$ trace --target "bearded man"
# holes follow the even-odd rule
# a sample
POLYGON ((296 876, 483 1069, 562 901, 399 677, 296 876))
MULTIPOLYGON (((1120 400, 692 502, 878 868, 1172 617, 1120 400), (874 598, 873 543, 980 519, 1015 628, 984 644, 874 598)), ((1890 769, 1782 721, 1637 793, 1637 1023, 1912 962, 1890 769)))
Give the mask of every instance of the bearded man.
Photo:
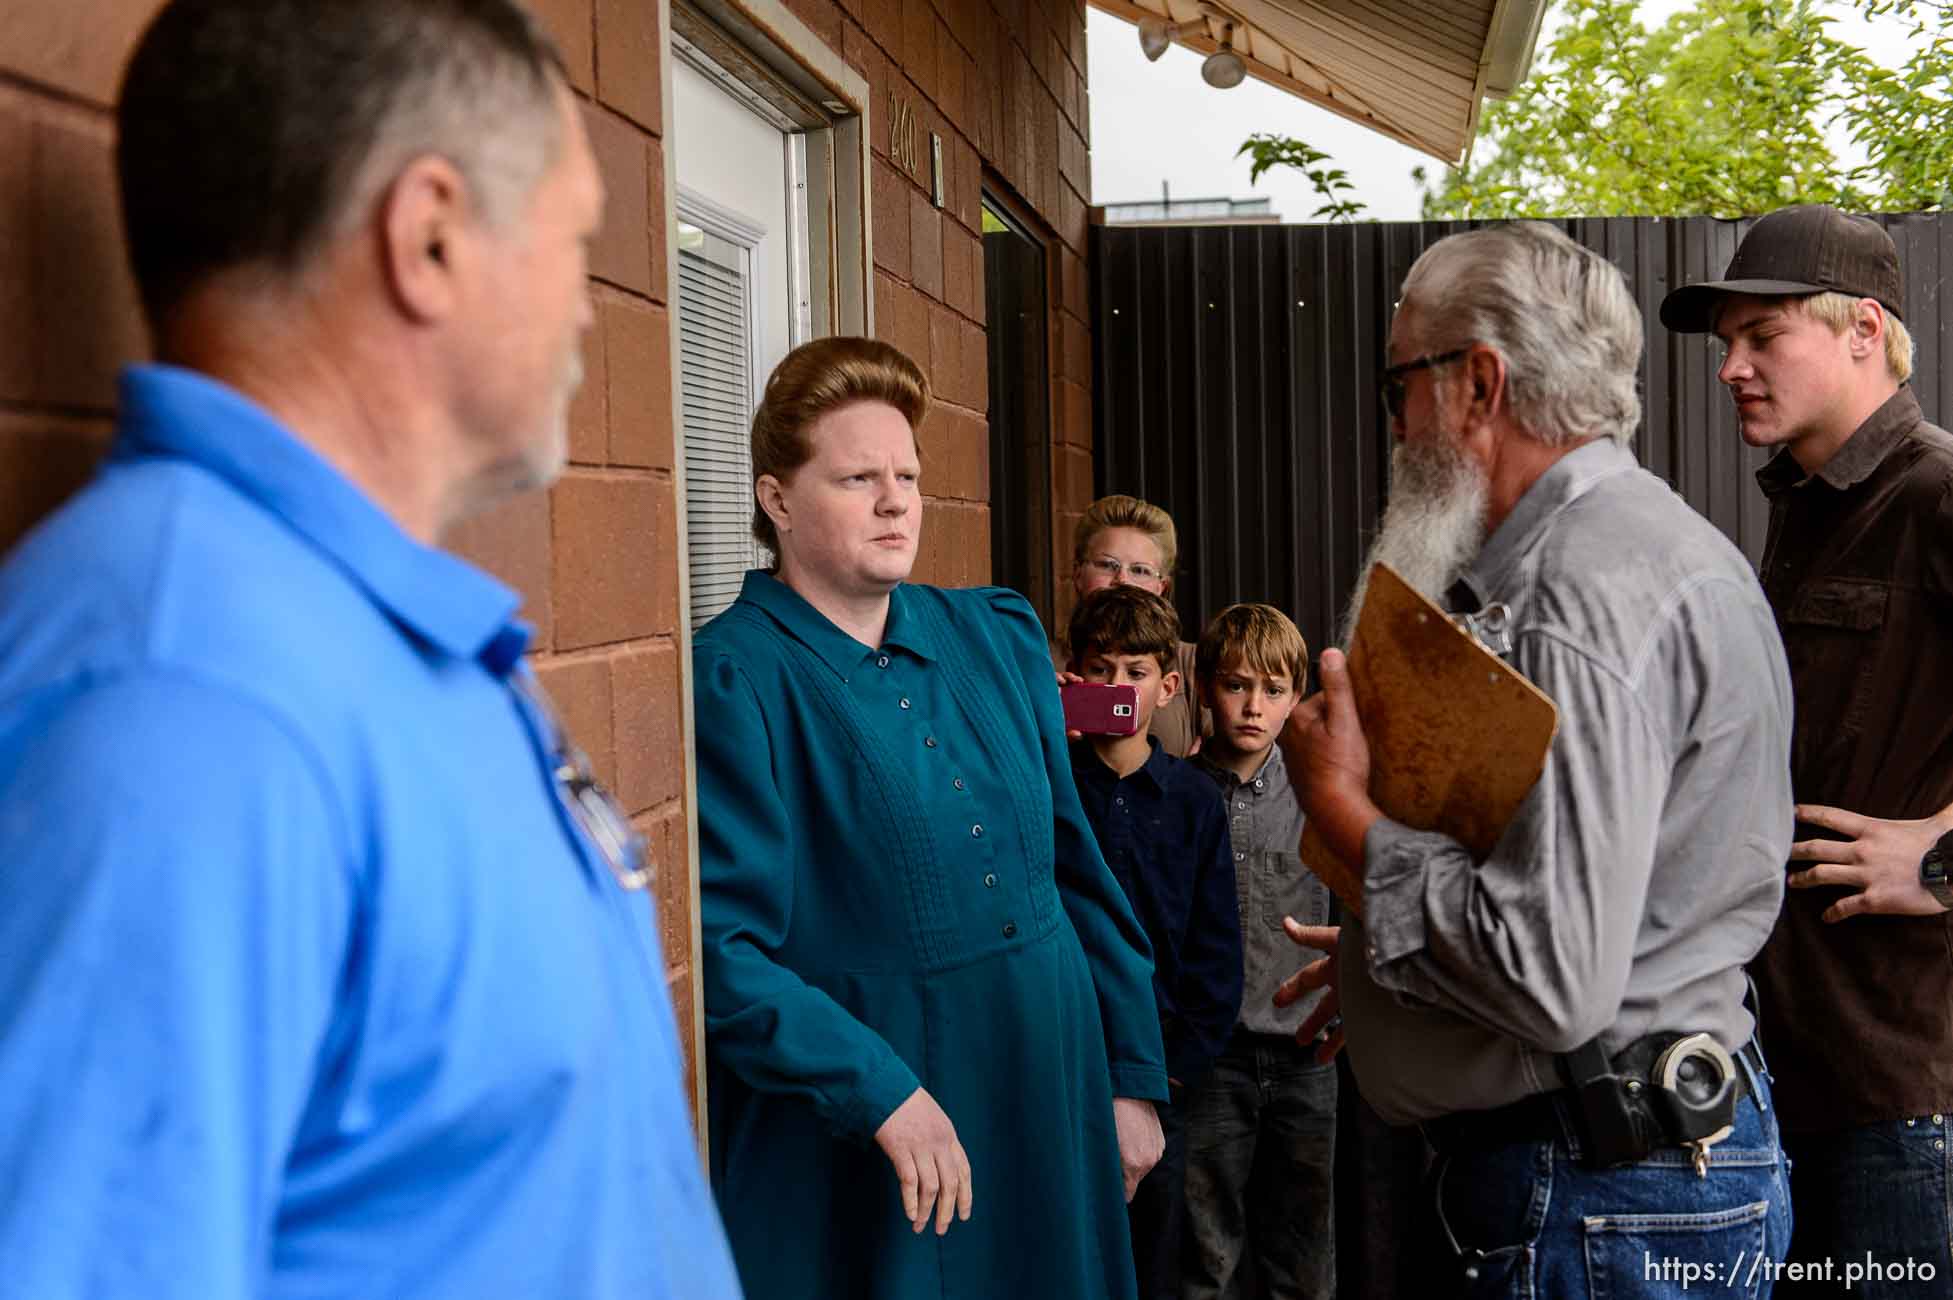
POLYGON ((1323 692, 1299 708, 1282 742, 1306 812, 1337 854, 1364 867, 1364 914, 1342 937, 1340 965, 1303 972, 1290 991, 1335 976, 1353 1066, 1364 1097, 1391 1123, 1420 1122, 1437 1153, 1436 1216, 1454 1256, 1459 1295, 1674 1295, 1743 1261, 1745 1294, 1757 1294, 1788 1245, 1789 1203, 1767 1078, 1753 1042, 1743 971, 1775 921, 1790 830, 1788 673, 1768 605, 1743 554, 1633 458, 1642 321, 1620 273, 1552 227, 1527 223, 1455 235, 1431 247, 1410 270, 1390 332, 1384 395, 1396 438, 1391 501, 1373 553, 1458 612, 1503 604, 1509 613, 1508 660, 1557 702, 1561 722, 1542 777, 1484 863, 1453 839, 1388 820, 1367 796, 1370 757, 1339 652, 1323 654, 1323 692))

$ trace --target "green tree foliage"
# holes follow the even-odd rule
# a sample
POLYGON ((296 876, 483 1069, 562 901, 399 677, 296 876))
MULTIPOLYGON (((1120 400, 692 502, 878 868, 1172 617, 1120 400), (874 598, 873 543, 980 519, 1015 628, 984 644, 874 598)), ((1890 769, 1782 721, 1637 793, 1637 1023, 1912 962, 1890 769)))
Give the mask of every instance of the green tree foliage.
POLYGON ((1860 9, 1875 19, 1902 21, 1908 25, 1910 56, 1904 66, 1893 71, 1862 60, 1854 84, 1856 95, 1845 107, 1846 120, 1851 123, 1853 140, 1869 155, 1863 172, 1877 208, 1892 211, 1953 209, 1953 0, 1861 0, 1860 9))
POLYGON ((1366 205, 1352 197, 1354 188, 1343 169, 1330 166, 1330 155, 1315 149, 1300 139, 1256 132, 1237 151, 1236 157, 1251 155, 1250 184, 1255 182, 1273 166, 1288 166, 1302 172, 1323 202, 1311 215, 1329 221, 1352 221, 1365 210, 1366 205))
POLYGON ((1833 34, 1831 19, 1814 0, 1702 0, 1651 31, 1639 22, 1635 0, 1561 0, 1551 42, 1514 96, 1487 107, 1469 164, 1426 185, 1423 214, 1431 219, 1545 216, 1748 214, 1795 202, 1829 202, 1857 210, 1913 210, 1953 205, 1953 0, 1856 0, 1857 9, 1882 21, 1909 25, 1909 60, 1899 69, 1885 68, 1833 34), (1867 155, 1864 163, 1846 167, 1831 147, 1833 125, 1840 125, 1867 155))

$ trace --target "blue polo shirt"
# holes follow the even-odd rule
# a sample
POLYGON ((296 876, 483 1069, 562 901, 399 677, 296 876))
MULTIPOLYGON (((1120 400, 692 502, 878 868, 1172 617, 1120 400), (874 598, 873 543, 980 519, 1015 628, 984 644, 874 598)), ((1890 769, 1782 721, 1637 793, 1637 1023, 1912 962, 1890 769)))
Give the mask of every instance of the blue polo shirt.
POLYGON ((36 1296, 622 1297, 715 1300, 738 1292, 684 1107, 683 1066, 648 900, 622 891, 555 794, 544 727, 512 688, 527 637, 511 591, 453 556, 418 544, 298 439, 234 391, 187 371, 141 366, 124 375, 119 440, 99 478, 29 536, 0 569, 0 1292, 36 1296))

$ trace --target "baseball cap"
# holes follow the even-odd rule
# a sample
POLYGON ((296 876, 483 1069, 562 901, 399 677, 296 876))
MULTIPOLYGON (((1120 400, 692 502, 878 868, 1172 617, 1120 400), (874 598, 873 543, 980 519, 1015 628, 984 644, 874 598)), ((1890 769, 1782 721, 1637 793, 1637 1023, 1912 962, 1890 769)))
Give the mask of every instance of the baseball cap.
POLYGON ((1719 295, 1729 292, 1762 296, 1798 296, 1833 291, 1878 301, 1892 316, 1903 319, 1903 286, 1896 249, 1884 227, 1869 218, 1849 215, 1827 205, 1801 205, 1779 209, 1758 219, 1744 237, 1721 280, 1683 286, 1669 293, 1660 305, 1660 321, 1673 332, 1700 333, 1711 331, 1719 295))

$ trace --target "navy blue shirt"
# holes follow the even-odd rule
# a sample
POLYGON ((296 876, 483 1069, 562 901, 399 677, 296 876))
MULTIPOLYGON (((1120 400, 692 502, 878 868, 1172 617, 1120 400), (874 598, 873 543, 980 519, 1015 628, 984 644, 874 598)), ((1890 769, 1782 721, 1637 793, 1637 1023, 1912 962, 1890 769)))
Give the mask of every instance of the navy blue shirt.
POLYGON ((681 1054, 648 896, 623 890, 558 795, 548 732, 527 697, 515 593, 452 555, 421 545, 291 432, 236 392, 186 370, 141 366, 125 375, 116 452, 96 481, 26 538, 0 570, 0 1252, 7 1295, 276 1300, 294 1296, 535 1297, 732 1300, 739 1292, 688 1121, 681 1054))
POLYGON ((1139 770, 1122 779, 1099 758, 1089 741, 1074 742, 1070 750, 1079 798, 1109 866, 1126 893, 1155 951, 1154 985, 1171 1079, 1186 1084, 1203 1075, 1228 1041, 1242 998, 1243 960, 1236 885, 1225 806, 1213 782, 1188 763, 1164 752, 1156 739, 1149 737, 1150 757, 1139 770))

